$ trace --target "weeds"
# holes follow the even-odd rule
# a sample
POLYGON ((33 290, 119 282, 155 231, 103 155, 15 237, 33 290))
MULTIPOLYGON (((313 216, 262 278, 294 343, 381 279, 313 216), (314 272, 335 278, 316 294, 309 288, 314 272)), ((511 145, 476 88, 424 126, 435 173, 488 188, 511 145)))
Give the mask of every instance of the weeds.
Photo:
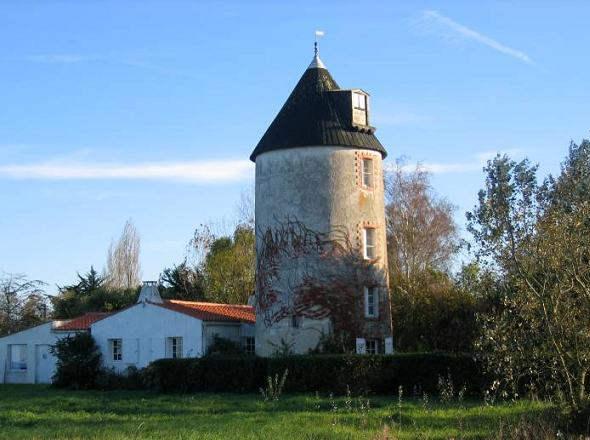
POLYGON ((274 375, 274 379, 271 375, 267 377, 267 385, 266 389, 260 388, 260 392, 262 396, 264 401, 275 401, 275 402, 279 400, 283 390, 288 373, 288 369, 285 369, 280 379, 278 373, 274 375))

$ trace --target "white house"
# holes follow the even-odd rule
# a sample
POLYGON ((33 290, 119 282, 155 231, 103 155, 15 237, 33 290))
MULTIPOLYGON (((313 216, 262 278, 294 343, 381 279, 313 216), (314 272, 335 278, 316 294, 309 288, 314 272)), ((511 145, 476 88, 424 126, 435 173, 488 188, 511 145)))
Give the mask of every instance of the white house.
POLYGON ((61 337, 75 334, 77 330, 62 329, 58 327, 67 322, 61 321, 49 322, 0 338, 0 383, 50 383, 55 369, 55 358, 48 349, 61 337))
POLYGON ((254 352, 254 330, 255 316, 253 306, 221 304, 175 300, 161 300, 154 283, 149 282, 144 285, 138 301, 135 305, 111 315, 107 318, 94 322, 90 327, 90 331, 100 348, 105 366, 122 372, 129 367, 143 368, 156 359, 167 358, 200 357, 204 355, 216 336, 231 340, 243 346, 246 351, 254 352))
POLYGON ((253 306, 220 304, 174 300, 162 300, 154 282, 145 282, 136 304, 115 313, 89 313, 70 320, 49 322, 0 339, 0 383, 50 383, 55 370, 55 358, 48 350, 59 338, 85 331, 91 332, 100 349, 104 366, 123 373, 130 366, 143 368, 155 359, 166 358, 199 357, 206 353, 216 336, 231 340, 242 345, 246 351, 254 352, 254 330, 255 316, 253 306))

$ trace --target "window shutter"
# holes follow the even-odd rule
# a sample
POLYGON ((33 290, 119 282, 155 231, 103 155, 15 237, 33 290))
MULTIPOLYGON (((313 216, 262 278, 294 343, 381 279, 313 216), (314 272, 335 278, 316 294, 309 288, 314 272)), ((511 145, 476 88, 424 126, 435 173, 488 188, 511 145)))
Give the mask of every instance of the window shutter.
POLYGON ((122 361, 126 363, 138 363, 139 353, 139 340, 135 338, 127 338, 122 340, 122 352, 123 356, 122 361))
POLYGON ((385 354, 393 354, 393 337, 386 337, 385 340, 385 354))
POLYGON ((356 338, 356 353, 359 354, 365 354, 366 352, 366 343, 364 338, 356 338))

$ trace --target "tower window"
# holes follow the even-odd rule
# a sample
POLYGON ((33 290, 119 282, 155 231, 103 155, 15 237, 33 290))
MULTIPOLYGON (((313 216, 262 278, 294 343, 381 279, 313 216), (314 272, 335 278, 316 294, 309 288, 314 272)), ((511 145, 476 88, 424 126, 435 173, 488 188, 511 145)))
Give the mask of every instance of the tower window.
POLYGON ((364 228, 363 231, 364 253, 364 259, 372 259, 376 258, 375 232, 375 228, 364 228))
POLYGON ((367 109, 368 105, 368 97, 361 93, 353 92, 352 95, 353 119, 353 123, 359 125, 368 125, 367 109))
POLYGON ((378 312, 379 298, 378 291, 376 287, 372 286, 373 287, 365 287, 364 291, 365 295, 365 316, 367 317, 374 318, 378 316, 378 312))
POLYGON ((369 158, 362 158, 362 186, 368 188, 373 188, 374 176, 374 164, 373 159, 369 158))
POLYGON ((366 96, 362 94, 358 93, 354 93, 353 96, 353 105, 355 109, 364 110, 366 110, 366 96))

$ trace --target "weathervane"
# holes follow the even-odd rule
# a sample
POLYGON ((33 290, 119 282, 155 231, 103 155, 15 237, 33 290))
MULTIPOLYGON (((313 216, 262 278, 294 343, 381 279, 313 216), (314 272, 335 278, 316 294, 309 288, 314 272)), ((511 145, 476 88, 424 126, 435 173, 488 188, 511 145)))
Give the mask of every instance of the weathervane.
POLYGON ((318 30, 316 30, 315 33, 314 52, 314 53, 317 57, 318 53, 318 38, 324 36, 324 31, 318 30))

